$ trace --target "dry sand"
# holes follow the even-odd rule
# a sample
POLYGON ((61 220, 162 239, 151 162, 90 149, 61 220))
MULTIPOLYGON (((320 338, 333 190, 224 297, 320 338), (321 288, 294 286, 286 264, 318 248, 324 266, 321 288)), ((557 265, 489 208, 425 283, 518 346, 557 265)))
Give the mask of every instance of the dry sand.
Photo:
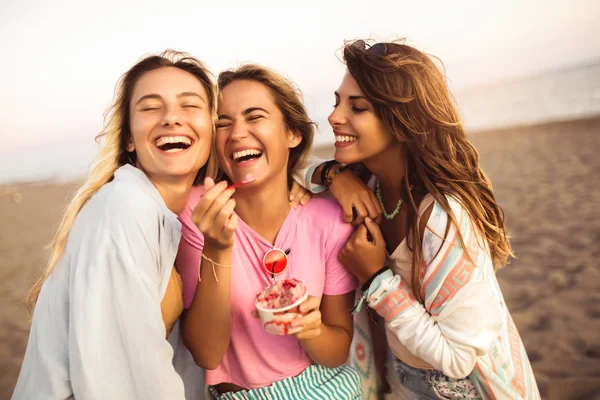
MULTIPOLYGON (((527 348, 544 399, 600 399, 600 269, 597 261, 600 257, 600 119, 586 120, 499 131, 474 133, 470 136, 480 151, 483 167, 492 180, 499 202, 504 208, 517 259, 497 274, 507 302, 527 348)), ((44 247, 51 239, 63 206, 73 193, 74 184, 46 183, 0 186, 0 259, 2 284, 0 294, 3 303, 0 312, 0 399, 10 398, 19 370, 27 340, 29 317, 22 301, 27 290, 43 269, 47 254, 44 247)))

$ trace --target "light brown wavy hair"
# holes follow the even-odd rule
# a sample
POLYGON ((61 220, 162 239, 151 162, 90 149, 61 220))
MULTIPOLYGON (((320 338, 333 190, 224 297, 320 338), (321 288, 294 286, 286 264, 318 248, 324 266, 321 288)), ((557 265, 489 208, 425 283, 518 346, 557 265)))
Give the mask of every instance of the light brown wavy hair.
POLYGON ((296 168, 304 165, 309 154, 313 141, 315 124, 309 117, 303 102, 302 92, 292 82, 273 70, 256 64, 245 64, 238 68, 221 72, 218 77, 218 88, 221 92, 226 86, 236 81, 245 80, 258 82, 267 87, 273 96, 275 103, 283 115, 286 126, 289 130, 299 132, 302 138, 301 144, 290 150, 288 162, 288 187, 292 182, 292 175, 296 168))
MULTIPOLYGON (((446 195, 455 197, 465 208, 476 227, 487 242, 494 266, 498 268, 508 263, 512 253, 504 224, 504 212, 496 202, 490 181, 479 165, 479 154, 466 136, 453 98, 448 87, 444 74, 436 63, 443 67, 441 61, 403 43, 385 43, 373 49, 363 41, 347 42, 343 49, 343 57, 349 72, 357 82, 362 92, 373 105, 376 114, 397 140, 405 144, 407 150, 406 173, 403 179, 403 195, 409 206, 410 249, 421 249, 423 239, 419 231, 418 206, 427 193, 431 194, 449 215, 452 223, 458 228, 457 220, 450 207, 446 195)), ((421 294, 422 260, 421 251, 412 251, 412 290, 416 297, 423 302, 421 294)))
MULTIPOLYGON (((29 310, 33 312, 43 284, 62 257, 68 238, 70 230, 79 212, 91 197, 105 184, 113 180, 115 171, 120 167, 128 163, 135 164, 136 157, 134 152, 127 152, 126 149, 130 139, 130 104, 133 91, 137 82, 145 73, 164 67, 175 67, 194 75, 201 83, 208 95, 213 121, 213 138, 214 136, 214 122, 216 118, 216 93, 213 76, 205 65, 199 60, 185 53, 167 50, 160 54, 146 57, 139 61, 121 77, 116 87, 113 105, 105 112, 105 126, 102 132, 96 136, 96 140, 100 145, 99 151, 93 161, 89 175, 66 208, 65 212, 58 229, 50 245, 50 256, 46 269, 27 294, 26 301, 29 310)), ((217 162, 211 151, 207 164, 200 169, 196 178, 195 183, 201 182, 204 176, 215 176, 217 168, 217 162)))

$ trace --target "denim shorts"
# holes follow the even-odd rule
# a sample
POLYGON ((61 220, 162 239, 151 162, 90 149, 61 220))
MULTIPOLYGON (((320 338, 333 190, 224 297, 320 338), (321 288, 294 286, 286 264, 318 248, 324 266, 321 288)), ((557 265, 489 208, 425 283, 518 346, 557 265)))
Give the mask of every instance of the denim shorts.
POLYGON ((444 375, 441 371, 415 368, 408 365, 399 360, 394 359, 394 368, 401 385, 415 394, 415 398, 428 400, 451 399, 482 399, 469 377, 461 379, 454 379, 444 375))

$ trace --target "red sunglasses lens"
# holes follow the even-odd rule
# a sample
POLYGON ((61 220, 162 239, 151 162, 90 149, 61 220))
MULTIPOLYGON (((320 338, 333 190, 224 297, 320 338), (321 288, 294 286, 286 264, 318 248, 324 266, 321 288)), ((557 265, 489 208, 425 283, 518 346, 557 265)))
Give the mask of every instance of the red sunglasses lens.
POLYGON ((272 274, 280 274, 286 269, 287 265, 287 258, 284 252, 280 250, 269 250, 264 258, 264 265, 268 272, 272 274))

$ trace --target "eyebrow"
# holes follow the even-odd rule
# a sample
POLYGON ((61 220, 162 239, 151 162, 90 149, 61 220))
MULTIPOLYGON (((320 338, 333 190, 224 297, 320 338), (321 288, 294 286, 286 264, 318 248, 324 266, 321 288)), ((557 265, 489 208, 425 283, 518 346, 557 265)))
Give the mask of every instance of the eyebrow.
MULTIPOLYGON (((260 107, 252 107, 247 109, 242 112, 242 115, 246 116, 256 111, 261 111, 269 115, 271 114, 265 109, 260 107)), ((218 117, 220 119, 233 119, 229 116, 224 114, 219 114, 218 117)))
MULTIPOLYGON (((175 97, 179 98, 186 97, 196 97, 202 101, 203 103, 205 102, 203 98, 197 93, 193 92, 183 92, 179 94, 175 97)), ((143 101, 143 100, 150 99, 155 99, 160 100, 163 98, 158 94, 149 94, 141 97, 136 103, 136 105, 143 101)))
POLYGON ((253 107, 246 109, 242 114, 245 116, 255 111, 260 111, 265 112, 265 113, 270 115, 270 113, 266 110, 260 107, 253 107))
POLYGON ((200 100, 204 102, 204 98, 197 93, 193 92, 183 92, 179 94, 178 93, 177 98, 185 97, 189 97, 191 96, 199 98, 200 100))
MULTIPOLYGON (((365 96, 359 95, 352 95, 354 96, 349 96, 349 100, 357 100, 362 99, 368 101, 369 101, 365 96)), ((339 93, 336 91, 334 92, 335 96, 340 97, 339 93)))

